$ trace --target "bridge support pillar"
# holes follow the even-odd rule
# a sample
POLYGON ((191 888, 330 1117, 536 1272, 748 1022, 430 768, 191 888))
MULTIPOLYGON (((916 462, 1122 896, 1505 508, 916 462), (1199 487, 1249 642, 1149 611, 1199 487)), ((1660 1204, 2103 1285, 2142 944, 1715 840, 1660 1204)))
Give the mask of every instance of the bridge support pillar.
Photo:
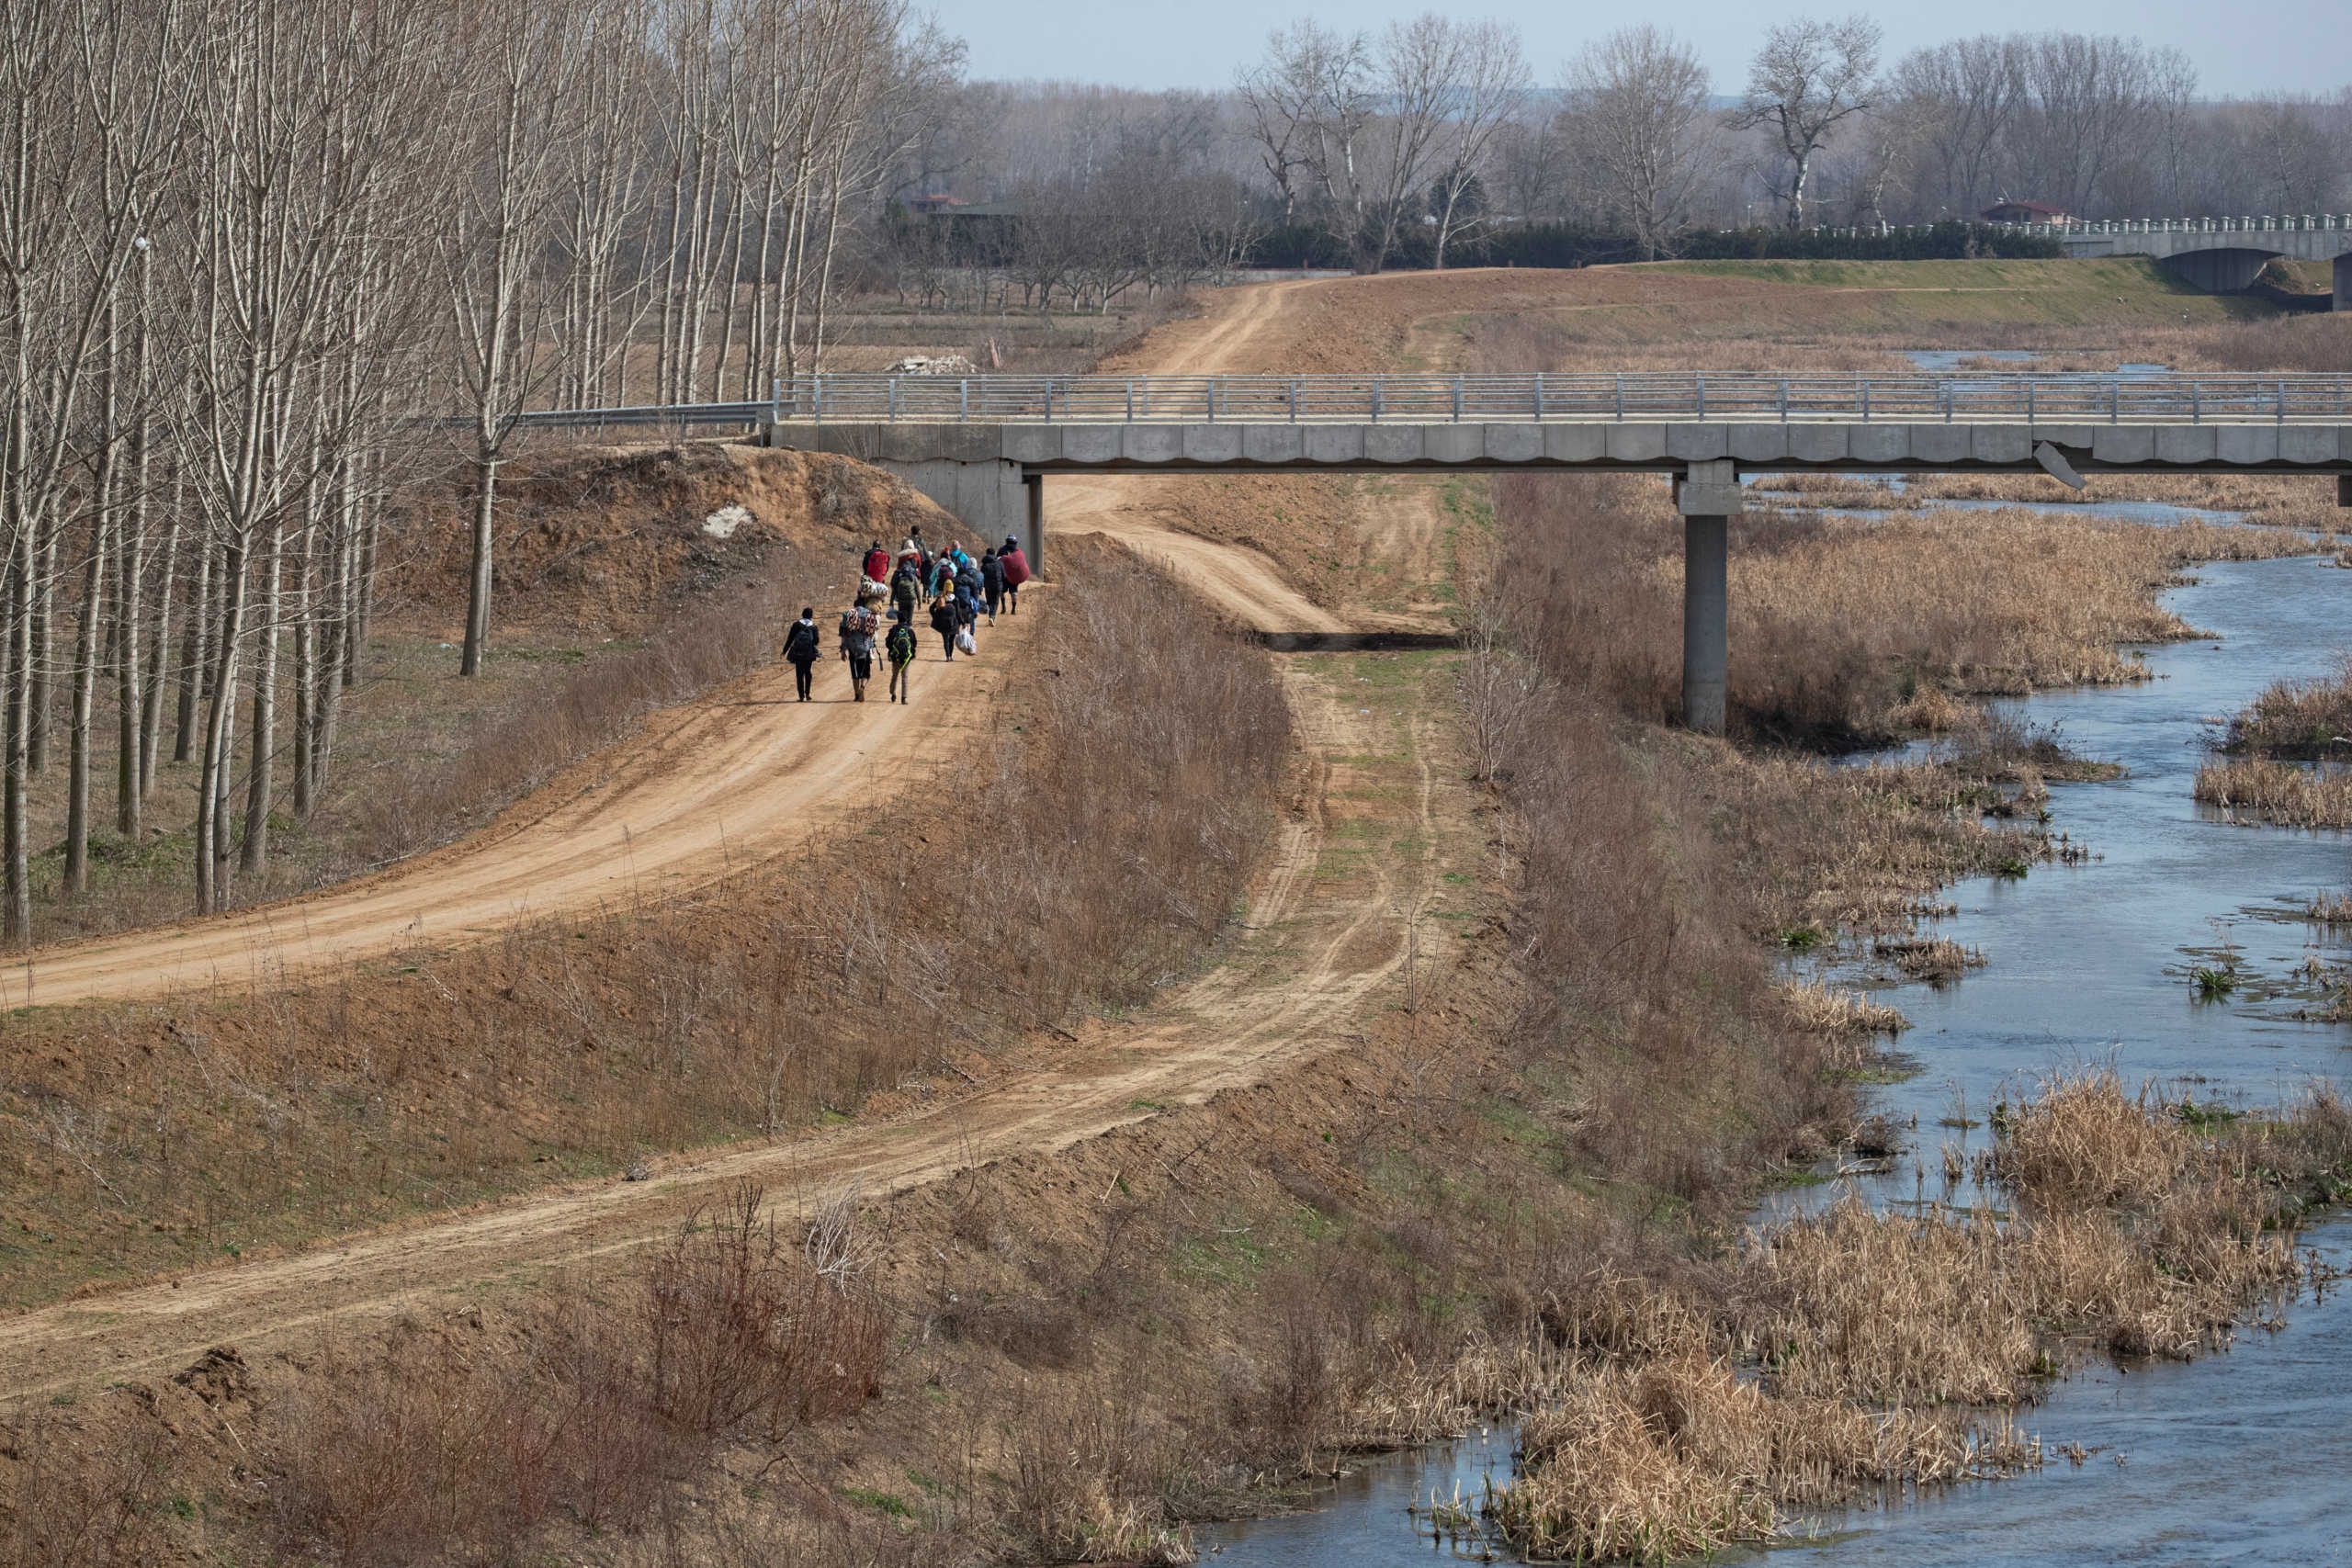
POLYGON ((1690 463, 1675 487, 1677 507, 1685 520, 1686 541, 1682 696, 1685 725, 1702 733, 1720 735, 1725 731, 1727 695, 1727 564, 1729 519, 1743 511, 1741 490, 1734 465, 1726 459, 1690 463))
POLYGON ((883 460, 877 464, 956 517, 970 533, 963 541, 977 555, 981 547, 1000 546, 1007 536, 1020 537, 1034 571, 1041 569, 1042 482, 1025 474, 1020 463, 994 460, 973 462, 940 459, 924 461, 883 460))
POLYGON ((2333 310, 2337 311, 2352 311, 2352 252, 2335 257, 2333 264, 2333 310))

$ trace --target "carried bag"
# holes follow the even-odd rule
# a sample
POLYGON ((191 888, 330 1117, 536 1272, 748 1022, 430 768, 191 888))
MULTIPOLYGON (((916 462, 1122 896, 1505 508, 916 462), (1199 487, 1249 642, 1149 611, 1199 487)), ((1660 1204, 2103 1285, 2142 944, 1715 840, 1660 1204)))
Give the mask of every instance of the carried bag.
POLYGON ((955 640, 957 650, 967 655, 976 653, 976 640, 970 628, 967 627, 957 631, 955 640))

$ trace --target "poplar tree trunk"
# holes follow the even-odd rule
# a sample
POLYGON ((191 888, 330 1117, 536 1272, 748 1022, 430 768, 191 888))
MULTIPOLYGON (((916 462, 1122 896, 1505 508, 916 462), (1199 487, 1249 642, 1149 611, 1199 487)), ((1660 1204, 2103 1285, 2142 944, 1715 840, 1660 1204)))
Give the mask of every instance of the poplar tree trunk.
POLYGON ((89 880, 88 846, 90 807, 92 718, 98 662, 98 632, 103 615, 105 566, 111 546, 107 520, 111 486, 110 476, 98 486, 99 505, 93 522, 93 535, 85 575, 76 647, 69 724, 68 811, 62 891, 68 896, 86 893, 89 880))

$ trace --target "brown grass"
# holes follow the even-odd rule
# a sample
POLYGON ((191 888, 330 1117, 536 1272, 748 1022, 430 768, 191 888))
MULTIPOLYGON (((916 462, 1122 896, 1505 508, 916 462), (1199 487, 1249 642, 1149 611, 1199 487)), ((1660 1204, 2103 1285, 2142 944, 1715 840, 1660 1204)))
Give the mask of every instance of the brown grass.
MULTIPOLYGON (((2016 509, 1992 513, 1925 513, 1860 524, 1801 513, 1754 513, 1735 528, 1731 579, 1731 716, 1736 731, 1747 737, 1838 742, 1907 728, 1934 730, 1961 721, 1949 697, 2146 679, 2124 645, 2196 635, 2155 601, 2187 561, 2293 553, 2304 547, 2289 536, 2197 524, 2155 528, 2016 509), (1928 692, 1945 693, 1944 700, 1918 706, 1928 692)), ((1610 697, 1629 717, 1672 718, 1679 708, 1679 530, 1664 485, 1644 480, 1509 477, 1496 482, 1498 510, 1520 530, 1504 572, 1537 637, 1573 652, 1559 675, 1610 697), (1543 540, 1571 537, 1577 549, 1552 559, 1543 540)))
POLYGON ((2344 659, 2331 675, 2311 681, 2273 682, 2231 720, 2220 749, 2233 754, 2310 760, 2352 754, 2352 659, 2344 659))
POLYGON ((2309 766, 2258 758, 2214 757, 2200 765, 2193 787, 2194 799, 2235 818, 2315 829, 2352 826, 2352 773, 2326 763, 2309 766))
POLYGON ((1157 575, 1136 564, 1069 558, 1083 585, 1059 601, 1038 637, 1036 665, 1007 689, 1008 724, 933 795, 876 818, 870 834, 782 862, 696 898, 510 931, 476 949, 401 953, 388 974, 361 973, 298 991, 49 1016, 38 1035, 12 1034, 0 1108, 0 1176, 27 1221, 54 1239, 0 1285, 17 1303, 71 1289, 96 1274, 174 1267, 628 1164, 643 1152, 800 1125, 890 1091, 917 1102, 1031 1029, 1059 1025, 1082 1009, 1138 1001, 1225 926, 1270 818, 1288 726, 1264 656, 1201 624, 1157 575), (961 898, 911 891, 948 854, 961 898))

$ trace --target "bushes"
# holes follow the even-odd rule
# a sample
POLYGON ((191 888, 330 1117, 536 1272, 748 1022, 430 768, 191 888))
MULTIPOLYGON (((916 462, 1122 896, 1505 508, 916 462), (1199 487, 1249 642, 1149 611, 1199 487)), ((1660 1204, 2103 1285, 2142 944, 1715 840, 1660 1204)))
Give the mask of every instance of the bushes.
POLYGON ((348 1564, 425 1562, 452 1551, 490 1562, 514 1556, 557 1521, 624 1533, 645 1529, 713 1441, 752 1424, 769 1435, 854 1412, 876 1391, 885 1357, 886 1317, 858 1288, 833 1282, 778 1231, 759 1188, 743 1186, 715 1211, 693 1214, 647 1266, 635 1303, 569 1296, 520 1343, 468 1347, 413 1334, 395 1336, 368 1364, 314 1367, 300 1393, 264 1426, 278 1483, 270 1522, 287 1542, 348 1564))

